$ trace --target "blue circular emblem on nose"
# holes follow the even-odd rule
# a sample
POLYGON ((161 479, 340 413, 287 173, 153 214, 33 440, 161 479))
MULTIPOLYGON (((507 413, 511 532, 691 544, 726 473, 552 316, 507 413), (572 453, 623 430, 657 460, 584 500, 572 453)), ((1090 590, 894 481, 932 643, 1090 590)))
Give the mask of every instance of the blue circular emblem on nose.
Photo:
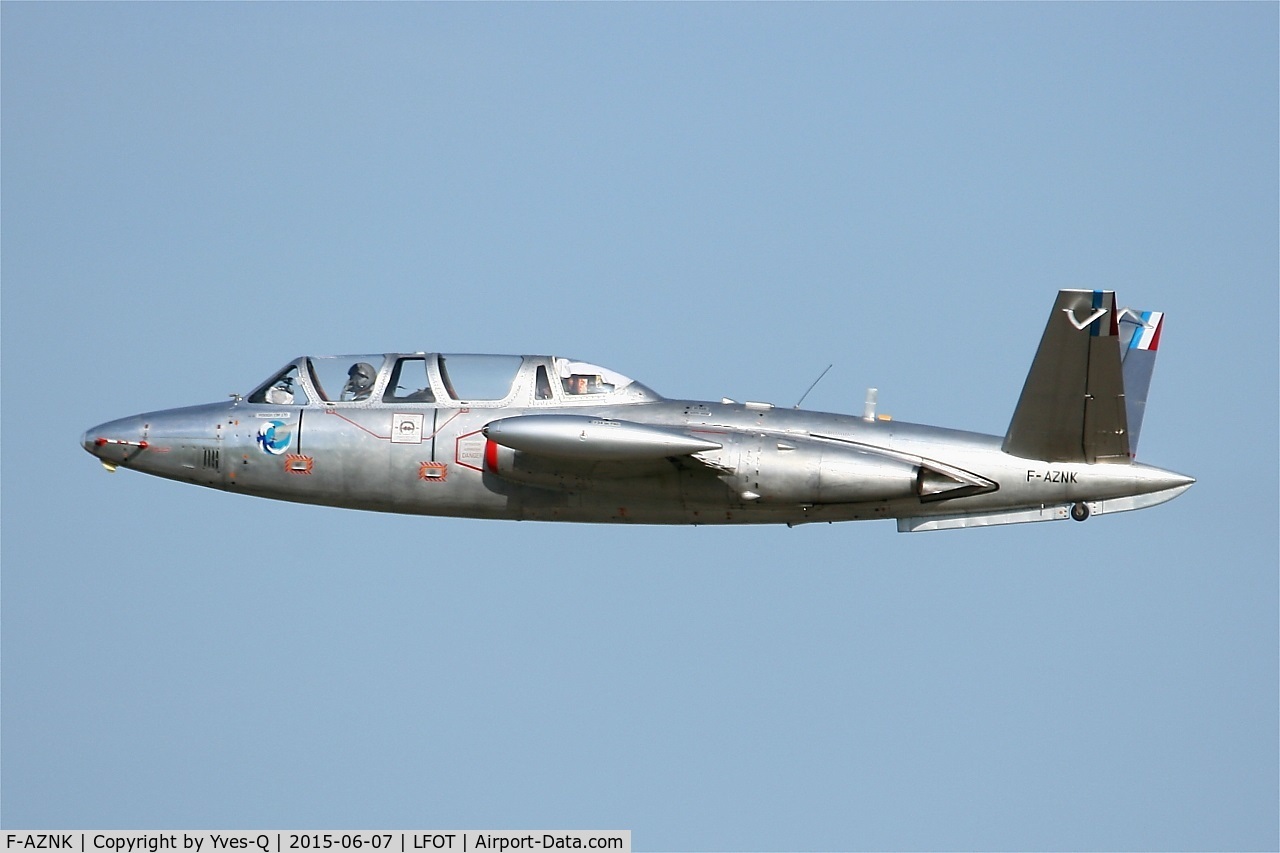
POLYGON ((283 455, 289 448, 292 438, 292 425, 283 421, 274 420, 265 422, 260 426, 256 437, 256 441, 264 451, 272 455, 283 455))

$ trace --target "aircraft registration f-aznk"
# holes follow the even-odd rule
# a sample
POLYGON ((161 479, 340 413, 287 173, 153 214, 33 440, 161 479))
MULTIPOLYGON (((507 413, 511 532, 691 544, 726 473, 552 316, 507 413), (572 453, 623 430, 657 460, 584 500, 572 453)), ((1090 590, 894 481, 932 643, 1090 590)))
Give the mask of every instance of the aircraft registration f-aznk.
POLYGON ((644 385, 603 367, 560 357, 422 353, 296 358, 244 397, 225 402, 142 414, 102 424, 83 434, 83 446, 110 470, 123 467, 167 478, 268 498, 388 512, 499 519, 658 524, 801 523, 893 518, 902 532, 1076 518, 1145 508, 1169 501, 1191 486, 1193 478, 1133 461, 1164 320, 1163 313, 1119 308, 1110 291, 1063 290, 1057 297, 1010 424, 1003 437, 900 422, 877 416, 872 392, 862 415, 815 412, 751 402, 667 400, 644 385))

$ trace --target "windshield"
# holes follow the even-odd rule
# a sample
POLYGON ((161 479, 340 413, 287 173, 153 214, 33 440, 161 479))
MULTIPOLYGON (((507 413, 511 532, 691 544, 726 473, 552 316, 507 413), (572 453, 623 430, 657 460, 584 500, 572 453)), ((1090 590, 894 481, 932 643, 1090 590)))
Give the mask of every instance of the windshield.
POLYGON ((249 394, 248 401, 252 403, 262 403, 274 405, 307 405, 309 401, 308 397, 299 380, 300 370, 296 363, 292 363, 249 394))

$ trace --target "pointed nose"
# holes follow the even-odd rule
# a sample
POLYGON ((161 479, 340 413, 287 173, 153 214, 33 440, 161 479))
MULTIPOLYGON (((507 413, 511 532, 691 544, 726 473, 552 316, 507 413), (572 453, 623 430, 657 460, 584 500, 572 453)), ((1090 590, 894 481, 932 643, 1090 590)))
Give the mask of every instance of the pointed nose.
POLYGON ((1160 490, 1179 488, 1185 489, 1196 482, 1195 478, 1175 472, 1161 469, 1155 469, 1154 482, 1158 485, 1160 490))
POLYGON ((127 460, 130 456, 147 447, 145 423, 139 415, 100 424, 91 428, 82 435, 81 444, 85 450, 106 463, 118 464, 127 460))
POLYGON ((1195 478, 1175 472, 1146 465, 1135 465, 1134 470, 1139 476, 1144 492, 1156 492, 1174 489, 1180 489, 1184 490, 1196 482, 1195 478))

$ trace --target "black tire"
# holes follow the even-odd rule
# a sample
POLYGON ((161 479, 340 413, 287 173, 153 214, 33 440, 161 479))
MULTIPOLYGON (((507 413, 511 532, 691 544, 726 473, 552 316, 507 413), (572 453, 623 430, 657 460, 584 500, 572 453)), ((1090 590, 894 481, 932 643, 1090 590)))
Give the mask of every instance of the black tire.
POLYGON ((1072 505, 1070 513, 1073 520, 1082 522, 1088 519, 1090 515, 1090 509, 1084 502, 1078 502, 1072 505))

